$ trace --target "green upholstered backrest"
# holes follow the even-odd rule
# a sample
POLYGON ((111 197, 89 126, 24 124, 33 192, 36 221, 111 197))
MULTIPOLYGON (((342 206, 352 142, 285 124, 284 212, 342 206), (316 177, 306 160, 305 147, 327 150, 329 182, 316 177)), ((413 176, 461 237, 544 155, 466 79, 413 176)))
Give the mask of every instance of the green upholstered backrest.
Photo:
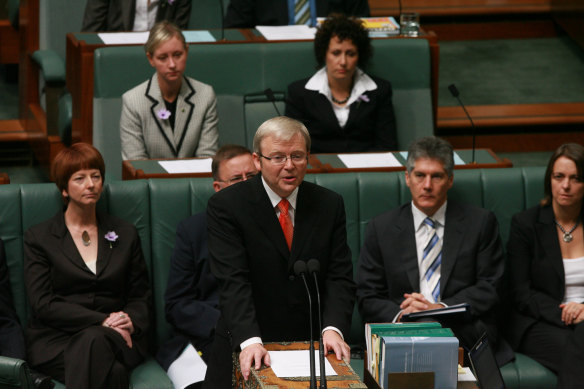
POLYGON ((188 30, 214 29, 218 29, 222 28, 222 22, 223 16, 221 12, 221 2, 223 6, 223 10, 226 11, 229 0, 198 0, 192 5, 188 26, 188 30))
MULTIPOLYGON (((276 110, 263 94, 264 89, 273 89, 280 114, 284 113, 284 100, 288 84, 296 80, 308 77, 314 73, 316 64, 313 52, 313 42, 272 43, 210 44, 190 45, 186 74, 213 86, 218 98, 219 134, 219 144, 233 143, 246 145, 251 148, 251 142, 257 128, 264 120, 277 115, 276 110)), ((373 43, 375 54, 368 69, 370 73, 391 81, 394 89, 393 105, 395 110, 398 130, 398 147, 405 150, 414 138, 433 134, 432 107, 430 77, 430 53, 428 41, 424 39, 375 39, 373 43)), ((110 179, 119 179, 121 175, 121 154, 119 138, 119 121, 121 113, 121 97, 124 92, 146 80, 154 73, 141 46, 125 47, 108 47, 96 50, 94 60, 94 94, 93 143, 103 154, 107 164, 110 179)))
MULTIPOLYGON (((176 227, 180 221, 190 215, 204 211, 208 199, 213 193, 211 177, 210 178, 145 180, 112 182, 106 185, 98 208, 133 223, 139 232, 154 294, 154 318, 156 322, 156 337, 158 344, 168 337, 170 329, 164 318, 164 306, 163 297, 166 286, 170 259, 174 245, 176 227)), ((507 169, 456 170, 453 187, 448 194, 451 199, 484 207, 493 211, 498 218, 502 237, 505 242, 509 232, 510 219, 512 215, 536 204, 543 195, 543 184, 544 168, 511 168, 507 169)), ((5 243, 16 308, 21 319, 25 324, 28 307, 24 289, 22 268, 23 254, 23 232, 29 227, 49 218, 61 209, 61 198, 54 184, 0 185, 0 236, 5 243)), ((343 195, 346 210, 348 243, 352 251, 353 263, 357 263, 367 223, 374 216, 411 200, 403 172, 387 173, 348 173, 307 175, 306 180, 329 188, 343 195)), ((352 344, 363 338, 363 332, 359 316, 355 310, 354 324, 348 339, 352 344)))
POLYGON ((70 32, 76 32, 81 31, 82 23, 85 7, 87 0, 42 0, 37 2, 39 3, 39 50, 48 49, 56 51, 64 62, 66 53, 66 34, 70 32))

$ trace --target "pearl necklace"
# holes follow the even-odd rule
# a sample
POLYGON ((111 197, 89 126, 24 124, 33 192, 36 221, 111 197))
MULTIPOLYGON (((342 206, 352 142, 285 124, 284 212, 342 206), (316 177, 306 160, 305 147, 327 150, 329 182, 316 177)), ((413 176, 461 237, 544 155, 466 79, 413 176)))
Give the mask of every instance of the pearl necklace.
POLYGON ((332 101, 337 104, 341 105, 346 103, 349 99, 350 97, 350 93, 346 98, 342 100, 338 100, 331 94, 332 101))

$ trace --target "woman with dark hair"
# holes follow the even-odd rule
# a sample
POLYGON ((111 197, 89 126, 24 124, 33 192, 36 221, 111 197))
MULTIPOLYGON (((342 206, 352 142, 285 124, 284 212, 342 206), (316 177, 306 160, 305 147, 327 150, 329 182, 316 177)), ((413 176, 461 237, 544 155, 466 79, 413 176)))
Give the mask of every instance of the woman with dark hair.
POLYGON ((156 71, 151 78, 128 91, 122 97, 122 112, 120 122, 121 147, 123 160, 167 158, 212 157, 218 148, 218 119, 216 109, 216 96, 212 87, 184 75, 189 48, 182 32, 177 26, 167 21, 156 23, 150 31, 148 39, 144 47, 148 61, 156 71))
POLYGON ((77 143, 59 153, 52 164, 51 173, 64 201, 64 211, 59 211, 54 217, 27 230, 24 237, 24 265, 25 283, 32 311, 26 332, 29 362, 32 366, 60 381, 64 381, 67 388, 129 388, 129 371, 143 360, 148 350, 148 332, 150 324, 151 295, 146 267, 137 230, 133 225, 115 217, 96 211, 96 205, 102 192, 105 169, 104 161, 98 150, 86 143, 77 143))
POLYGON ((286 107, 286 115, 304 123, 309 130, 312 141, 311 153, 363 152, 381 150, 395 150, 397 146, 395 117, 391 100, 392 96, 391 84, 387 81, 374 76, 367 75, 363 70, 372 54, 372 46, 367 32, 360 20, 340 14, 333 14, 318 28, 314 42, 314 50, 319 69, 311 78, 297 81, 289 85, 286 107))
POLYGON ((545 174, 544 185, 545 198, 536 206, 513 217, 508 245, 508 254, 514 310, 510 328, 510 339, 515 349, 533 358, 558 374, 558 388, 581 388, 584 380, 584 229, 582 225, 584 188, 584 146, 572 143, 560 146, 551 157, 545 174))

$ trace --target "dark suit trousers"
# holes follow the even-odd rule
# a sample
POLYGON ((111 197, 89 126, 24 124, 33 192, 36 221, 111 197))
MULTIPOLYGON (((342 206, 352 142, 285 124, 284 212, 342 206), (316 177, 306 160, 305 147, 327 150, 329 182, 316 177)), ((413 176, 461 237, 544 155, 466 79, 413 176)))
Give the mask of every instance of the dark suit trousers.
POLYGON ((519 351, 529 356, 556 373, 558 376, 558 384, 557 388, 565 389, 572 388, 581 388, 584 381, 584 323, 580 323, 575 326, 563 328, 539 321, 532 325, 526 332, 521 343, 519 351))
POLYGON ((56 358, 35 368, 57 380, 65 383, 67 388, 84 389, 127 389, 129 385, 129 371, 140 363, 143 359, 135 348, 128 348, 123 338, 116 332, 111 329, 100 326, 91 326, 79 332, 71 337, 62 353, 56 358))
POLYGON ((232 344, 223 320, 221 317, 218 322, 212 347, 210 359, 209 358, 203 389, 229 389, 233 387, 232 379, 233 375, 232 344))

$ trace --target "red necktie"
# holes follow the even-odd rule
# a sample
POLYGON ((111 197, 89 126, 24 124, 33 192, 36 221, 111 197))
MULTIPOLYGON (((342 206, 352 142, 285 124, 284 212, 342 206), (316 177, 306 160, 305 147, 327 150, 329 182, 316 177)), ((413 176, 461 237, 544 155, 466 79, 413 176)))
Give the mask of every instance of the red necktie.
POLYGON ((284 198, 279 202, 277 206, 280 212, 279 218, 279 222, 281 226, 289 249, 291 249, 291 247, 293 236, 293 225, 288 210, 290 205, 287 199, 284 198))

